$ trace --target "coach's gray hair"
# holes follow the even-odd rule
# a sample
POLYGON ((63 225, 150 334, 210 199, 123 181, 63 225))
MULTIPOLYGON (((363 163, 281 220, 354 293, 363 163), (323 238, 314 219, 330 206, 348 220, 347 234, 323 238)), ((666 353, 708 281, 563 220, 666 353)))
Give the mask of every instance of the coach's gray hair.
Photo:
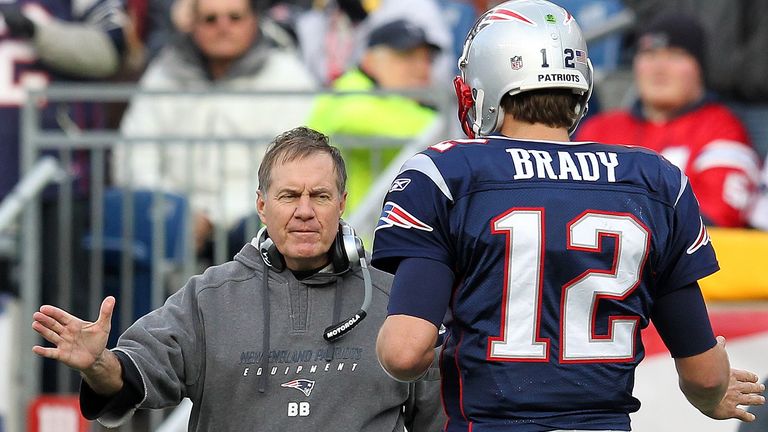
POLYGON ((307 127, 298 127, 278 135, 270 144, 261 163, 258 171, 259 189, 260 193, 265 194, 271 183, 271 175, 273 167, 278 163, 284 163, 300 159, 318 153, 328 154, 332 158, 337 179, 336 183, 340 196, 346 191, 347 173, 345 163, 338 148, 330 145, 328 137, 317 131, 307 127))

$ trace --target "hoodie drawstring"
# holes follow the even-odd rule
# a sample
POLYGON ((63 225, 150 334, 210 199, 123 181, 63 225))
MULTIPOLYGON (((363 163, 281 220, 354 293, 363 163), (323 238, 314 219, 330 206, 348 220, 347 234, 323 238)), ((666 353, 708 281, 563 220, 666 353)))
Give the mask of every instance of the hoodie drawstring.
MULTIPOLYGON (((337 277, 335 285, 334 299, 333 320, 331 324, 339 322, 340 318, 342 303, 342 298, 341 294, 340 283, 341 279, 337 277)), ((333 349, 327 349, 325 360, 328 362, 332 361, 334 356, 333 349)))
POLYGON ((263 278, 262 282, 263 300, 262 298, 263 308, 263 324, 262 347, 262 354, 260 364, 262 374, 259 381, 259 392, 264 393, 266 388, 268 372, 267 370, 268 366, 270 343, 270 308, 268 282, 269 265, 264 264, 263 278))

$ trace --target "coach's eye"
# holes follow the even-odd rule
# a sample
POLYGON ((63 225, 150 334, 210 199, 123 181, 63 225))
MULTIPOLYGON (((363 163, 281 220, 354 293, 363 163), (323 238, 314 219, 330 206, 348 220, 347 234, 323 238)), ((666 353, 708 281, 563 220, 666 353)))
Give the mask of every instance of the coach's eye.
POLYGON ((278 200, 283 201, 291 201, 297 199, 297 197, 300 195, 289 193, 286 193, 278 195, 278 200))

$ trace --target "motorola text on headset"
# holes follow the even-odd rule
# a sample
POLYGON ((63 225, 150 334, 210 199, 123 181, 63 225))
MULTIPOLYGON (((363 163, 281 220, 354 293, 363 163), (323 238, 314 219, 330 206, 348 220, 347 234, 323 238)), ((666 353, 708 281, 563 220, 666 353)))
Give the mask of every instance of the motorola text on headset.
MULTIPOLYGON (((356 266, 360 265, 363 275, 365 292, 363 304, 355 314, 341 321, 326 328, 323 336, 327 341, 332 342, 342 337, 354 328, 365 318, 372 299, 372 285, 370 275, 365 258, 365 252, 362 242, 353 229, 346 221, 340 219, 338 233, 330 251, 335 275, 341 275, 351 270, 356 266)), ((285 269, 285 263, 284 259, 271 239, 267 236, 266 227, 262 227, 257 235, 258 249, 264 263, 279 273, 285 269)))

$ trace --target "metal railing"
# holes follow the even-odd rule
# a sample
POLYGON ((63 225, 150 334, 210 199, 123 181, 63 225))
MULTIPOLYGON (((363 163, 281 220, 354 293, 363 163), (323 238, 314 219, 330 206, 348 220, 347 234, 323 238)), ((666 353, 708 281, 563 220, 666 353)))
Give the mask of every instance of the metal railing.
POLYGON ((40 159, 6 197, 0 203, 0 234, 8 229, 11 225, 22 212, 26 204, 36 197, 49 183, 57 182, 63 179, 64 173, 56 159, 50 156, 45 156, 40 159))

